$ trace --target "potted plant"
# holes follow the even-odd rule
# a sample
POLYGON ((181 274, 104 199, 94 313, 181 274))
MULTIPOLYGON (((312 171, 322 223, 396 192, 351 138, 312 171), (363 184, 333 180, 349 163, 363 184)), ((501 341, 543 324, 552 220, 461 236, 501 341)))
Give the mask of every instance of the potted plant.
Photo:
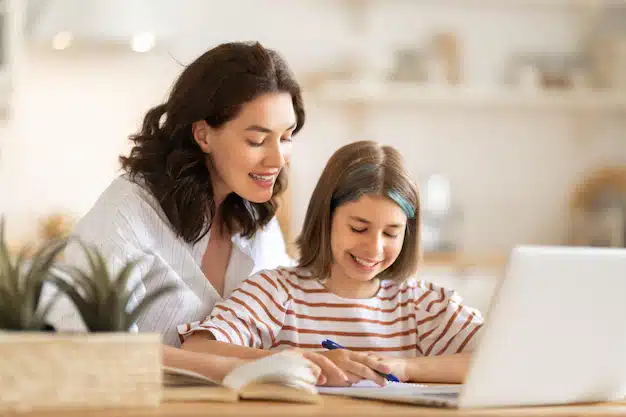
MULTIPOLYGON (((139 315, 155 300, 174 289, 171 284, 146 294, 137 305, 131 306, 129 302, 137 288, 128 289, 129 280, 138 262, 129 262, 116 275, 110 272, 102 255, 96 248, 81 243, 89 269, 81 269, 75 266, 59 266, 56 259, 69 242, 65 239, 48 241, 29 259, 24 254, 11 258, 4 236, 4 226, 0 225, 0 331, 0 409, 60 408, 77 407, 155 406, 160 403, 162 395, 162 341, 159 333, 134 333, 128 331, 139 315), (53 329, 45 321, 46 314, 62 294, 75 305, 89 332, 83 333, 42 332, 53 329), (42 290, 45 284, 55 286, 57 290, 51 299, 42 303, 42 290)), ((142 282, 148 281, 153 277, 144 276, 142 282)))

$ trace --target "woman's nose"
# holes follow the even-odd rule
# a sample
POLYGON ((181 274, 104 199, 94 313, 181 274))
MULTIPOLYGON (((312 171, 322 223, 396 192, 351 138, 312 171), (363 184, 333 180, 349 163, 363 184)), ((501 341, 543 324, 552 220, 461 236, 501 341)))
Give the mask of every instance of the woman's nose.
POLYGON ((265 165, 272 168, 280 168, 284 167, 285 163, 285 156, 282 148, 280 144, 276 144, 268 148, 265 157, 265 165))

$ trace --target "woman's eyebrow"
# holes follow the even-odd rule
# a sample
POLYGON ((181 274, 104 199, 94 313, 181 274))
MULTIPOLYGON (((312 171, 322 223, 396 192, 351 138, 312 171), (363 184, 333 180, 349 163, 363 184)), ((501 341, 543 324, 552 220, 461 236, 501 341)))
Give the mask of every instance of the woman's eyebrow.
MULTIPOLYGON (((254 131, 262 133, 275 133, 271 129, 266 127, 254 124, 249 126, 244 130, 249 131, 254 131)), ((294 122, 291 126, 286 129, 286 130, 290 130, 295 129, 296 125, 297 127, 297 122, 294 122)))

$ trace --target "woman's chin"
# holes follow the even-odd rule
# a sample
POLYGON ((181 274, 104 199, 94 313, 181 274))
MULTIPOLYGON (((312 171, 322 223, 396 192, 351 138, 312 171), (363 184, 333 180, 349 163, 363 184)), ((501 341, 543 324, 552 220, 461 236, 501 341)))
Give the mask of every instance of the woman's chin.
POLYGON ((256 203, 260 204, 268 202, 273 196, 273 190, 267 191, 257 191, 253 192, 247 191, 249 192, 239 194, 242 198, 252 203, 256 203))

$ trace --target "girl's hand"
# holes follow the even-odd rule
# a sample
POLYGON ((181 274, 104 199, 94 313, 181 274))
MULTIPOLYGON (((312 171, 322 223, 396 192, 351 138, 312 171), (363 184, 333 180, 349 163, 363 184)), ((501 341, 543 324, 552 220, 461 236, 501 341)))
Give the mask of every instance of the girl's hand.
POLYGON ((311 367, 313 371, 318 377, 318 385, 348 385, 348 377, 345 372, 325 356, 315 352, 294 348, 296 349, 291 349, 310 361, 312 365, 311 367))
POLYGON ((405 382, 409 380, 408 373, 408 362, 407 358, 403 358, 384 356, 377 356, 379 361, 389 367, 390 373, 397 377, 401 382, 405 382))
POLYGON ((327 381, 326 385, 349 386, 364 379, 373 381, 379 385, 384 386, 386 383, 386 379, 375 371, 386 374, 390 372, 390 367, 379 358, 376 354, 356 352, 345 349, 335 349, 330 351, 319 352, 319 354, 324 356, 331 361, 347 375, 347 381, 331 380, 327 381))

